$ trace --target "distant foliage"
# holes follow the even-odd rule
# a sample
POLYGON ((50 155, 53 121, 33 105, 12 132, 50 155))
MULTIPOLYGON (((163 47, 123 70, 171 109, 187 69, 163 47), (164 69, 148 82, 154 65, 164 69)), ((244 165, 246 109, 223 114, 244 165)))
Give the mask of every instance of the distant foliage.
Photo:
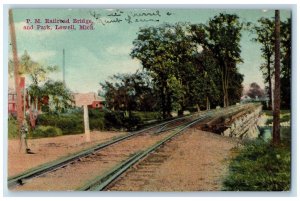
POLYGON ((247 95, 252 98, 256 98, 256 96, 259 98, 261 98, 265 96, 264 91, 256 82, 254 82, 250 84, 250 88, 247 92, 247 95))
POLYGON ((224 190, 231 191, 289 191, 291 184, 291 156, 290 149, 289 145, 284 145, 277 147, 272 146, 269 142, 265 142, 261 140, 256 140, 245 145, 237 157, 231 162, 229 175, 225 178, 224 185, 224 190))

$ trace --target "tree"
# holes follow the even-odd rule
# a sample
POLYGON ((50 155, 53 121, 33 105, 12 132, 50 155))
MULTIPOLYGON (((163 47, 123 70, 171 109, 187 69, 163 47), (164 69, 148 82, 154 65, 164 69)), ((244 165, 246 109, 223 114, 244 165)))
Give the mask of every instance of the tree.
POLYGON ((229 73, 236 71, 236 64, 242 62, 240 54, 241 51, 240 46, 241 31, 243 26, 239 21, 239 17, 236 15, 220 13, 220 14, 212 19, 210 19, 207 25, 202 24, 198 25, 191 25, 191 32, 195 40, 205 49, 209 49, 213 54, 216 60, 221 71, 221 76, 223 96, 223 103, 224 107, 229 106, 229 98, 228 91, 231 74, 229 73))
POLYGON ((119 110, 128 112, 129 117, 131 115, 131 111, 135 110, 140 111, 152 111, 156 109, 157 101, 157 97, 151 81, 147 72, 142 71, 142 72, 137 71, 136 73, 132 74, 118 74, 111 77, 111 81, 106 81, 100 84, 102 88, 102 96, 104 96, 106 101, 106 106, 110 109, 115 110, 119 110))
POLYGON ((220 94, 222 93, 221 82, 219 82, 221 75, 221 73, 216 60, 213 56, 213 53, 207 49, 206 49, 195 55, 193 62, 196 68, 196 73, 191 73, 194 77, 190 79, 192 80, 190 88, 191 88, 191 93, 192 103, 196 104, 199 112, 201 105, 205 105, 206 109, 209 110, 213 106, 218 106, 222 95, 220 94))
POLYGON ((268 90, 268 95, 270 100, 269 109, 272 109, 273 98, 272 95, 272 80, 274 73, 273 62, 274 64, 274 36, 274 21, 267 18, 261 18, 257 21, 259 25, 253 27, 256 34, 257 34, 255 39, 254 37, 254 41, 258 42, 262 45, 260 49, 262 53, 262 56, 265 61, 262 65, 261 63, 260 70, 262 71, 264 79, 265 79, 265 83, 268 83, 267 92, 268 90))
POLYGON ((47 79, 47 75, 52 72, 57 71, 58 67, 56 66, 44 66, 37 62, 33 61, 27 51, 25 50, 24 54, 21 56, 20 67, 20 74, 28 75, 31 79, 34 85, 39 85, 39 84, 47 79))
MULTIPOLYGON (((34 100, 33 102, 32 102, 36 110, 38 110, 38 104, 41 103, 43 96, 41 86, 41 84, 47 80, 48 80, 48 74, 54 72, 58 70, 58 66, 44 66, 40 64, 37 62, 33 61, 27 51, 25 50, 23 55, 21 56, 19 70, 18 69, 19 75, 28 76, 30 79, 32 83, 29 87, 29 93, 34 100)), ((12 63, 13 62, 9 61, 9 72, 13 71, 12 63)))
POLYGON ((273 143, 277 146, 280 142, 280 14, 279 10, 275 10, 275 63, 274 67, 275 71, 275 81, 274 96, 274 100, 273 119, 273 143))
POLYGON ((188 32, 189 31, 188 27, 184 24, 176 24, 171 27, 175 31, 171 32, 176 36, 173 36, 173 50, 172 54, 174 58, 174 62, 173 69, 174 71, 171 77, 172 81, 173 85, 170 85, 171 90, 172 102, 172 109, 178 111, 178 116, 182 116, 184 111, 189 105, 191 102, 191 100, 196 94, 191 93, 193 85, 192 84, 197 74, 197 67, 193 62, 194 58, 198 53, 197 45, 194 41, 192 37, 188 32), (178 107, 173 107, 176 105, 178 107))
POLYGON ((291 17, 284 22, 281 22, 281 31, 280 29, 281 36, 281 56, 282 54, 281 61, 281 65, 282 63, 281 70, 281 108, 288 109, 290 109, 291 105, 291 48, 291 17))
POLYGON ((71 91, 70 90, 66 88, 65 84, 63 82, 59 81, 48 80, 42 87, 41 90, 42 91, 41 93, 43 97, 47 97, 50 99, 48 104, 53 104, 53 108, 49 107, 49 110, 53 112, 64 112, 65 110, 66 109, 72 107, 72 105, 74 102, 74 98, 71 91))
MULTIPOLYGON (((262 18, 258 20, 258 25, 254 25, 253 29, 257 36, 253 40, 261 44, 261 48, 262 56, 265 61, 260 68, 262 72, 266 83, 268 84, 267 89, 269 98, 271 103, 273 98, 272 93, 272 81, 274 77, 274 64, 275 34, 274 30, 275 28, 275 23, 274 19, 262 18)), ((280 46, 281 46, 280 50, 282 55, 281 60, 281 106, 284 108, 289 109, 291 100, 291 88, 290 86, 291 80, 290 81, 291 76, 291 20, 289 17, 286 22, 281 22, 280 28, 281 30, 280 36, 281 38, 280 46)), ((269 108, 272 109, 272 103, 269 108)))
POLYGON ((183 113, 183 110, 186 105, 185 94, 184 96, 185 90, 177 90, 183 88, 187 89, 188 83, 188 72, 187 68, 191 67, 189 61, 192 55, 196 50, 196 44, 193 43, 190 37, 186 34, 187 30, 183 24, 177 24, 173 25, 166 24, 156 27, 149 27, 140 29, 137 37, 133 42, 134 47, 131 53, 132 58, 136 58, 140 60, 143 66, 143 68, 149 71, 155 86, 160 92, 160 107, 162 111, 163 118, 171 116, 172 106, 178 108, 179 114, 183 113), (174 101, 178 102, 175 105, 174 101))
POLYGON ((254 82, 250 84, 250 87, 246 94, 250 97, 254 99, 255 98, 257 97, 260 98, 264 97, 264 90, 262 89, 261 88, 256 82, 254 82))
POLYGON ((233 71, 229 74, 231 75, 230 77, 228 89, 228 95, 229 105, 232 105, 240 102, 240 99, 242 95, 243 90, 243 86, 242 84, 244 79, 244 75, 240 73, 236 70, 231 70, 233 71))
MULTIPOLYGON (((28 87, 28 94, 30 95, 31 103, 30 107, 34 106, 33 107, 35 111, 39 111, 39 106, 48 107, 48 104, 53 104, 54 106, 51 112, 63 112, 65 108, 71 107, 73 101, 73 97, 70 90, 65 87, 63 83, 59 81, 54 81, 48 78, 48 74, 58 70, 58 66, 44 66, 37 62, 33 61, 27 51, 21 56, 20 63, 19 74, 30 77, 31 83, 28 87)), ((10 71, 13 69, 10 67, 10 71)))

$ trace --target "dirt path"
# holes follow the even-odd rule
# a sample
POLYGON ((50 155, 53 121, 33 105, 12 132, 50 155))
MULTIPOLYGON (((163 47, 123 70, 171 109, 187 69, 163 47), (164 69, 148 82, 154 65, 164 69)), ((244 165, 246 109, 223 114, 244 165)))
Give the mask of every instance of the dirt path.
POLYGON ((96 131, 91 133, 91 142, 87 143, 86 144, 84 134, 74 135, 69 135, 57 137, 36 139, 29 139, 28 144, 30 148, 35 154, 24 154, 20 149, 19 144, 19 140, 9 140, 8 145, 8 176, 13 176, 40 165, 48 162, 53 161, 62 157, 67 156, 80 151, 112 139, 114 137, 118 136, 125 135, 125 133, 119 132, 102 132, 96 131))
POLYGON ((179 136, 165 145, 138 164, 136 165, 115 182, 109 186, 107 190, 116 191, 216 191, 221 190, 222 184, 222 178, 228 170, 228 164, 229 160, 232 156, 232 150, 238 143, 238 139, 236 139, 225 137, 215 134, 191 128, 186 131, 185 134, 179 136))

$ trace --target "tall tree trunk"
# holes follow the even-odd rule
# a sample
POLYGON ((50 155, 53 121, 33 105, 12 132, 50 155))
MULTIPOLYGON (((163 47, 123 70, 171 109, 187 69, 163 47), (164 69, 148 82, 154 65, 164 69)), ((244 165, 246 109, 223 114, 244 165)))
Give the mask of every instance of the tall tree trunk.
POLYGON ((177 113, 179 117, 180 116, 183 116, 185 108, 185 104, 183 103, 185 103, 184 98, 184 96, 180 102, 180 105, 181 109, 179 109, 177 113))
POLYGON ((221 74, 222 78, 222 83, 223 97, 223 107, 226 107, 226 85, 225 78, 224 67, 221 74))
POLYGON ((180 102, 180 107, 182 107, 178 110, 177 115, 179 116, 183 116, 185 107, 184 104, 184 100, 183 100, 181 101, 180 102))
POLYGON ((200 106, 200 104, 198 103, 196 104, 197 110, 197 112, 200 112, 201 111, 200 106))
POLYGON ((275 79, 274 98, 273 118, 273 144, 278 145, 280 142, 280 14, 279 10, 275 10, 275 69, 275 79))
POLYGON ((172 105, 171 107, 172 103, 171 96, 169 87, 167 85, 166 92, 166 106, 167 116, 168 118, 172 117, 171 113, 172 109, 172 105))
POLYGON ((228 79, 229 81, 228 74, 229 74, 228 71, 228 66, 225 62, 225 95, 226 107, 230 106, 229 105, 228 92, 228 79))
POLYGON ((224 107, 225 107, 229 106, 228 91, 228 74, 229 76, 228 69, 228 64, 227 66, 226 62, 224 62, 223 65, 222 79, 223 95, 223 100, 224 104, 223 102, 224 107))
POLYGON ((177 113, 178 115, 179 116, 183 116, 184 112, 183 108, 182 110, 181 108, 180 111, 179 109, 177 113))
POLYGON ((272 109, 272 105, 273 103, 272 98, 273 100, 272 95, 272 83, 271 79, 272 81, 271 68, 271 64, 270 57, 268 57, 267 65, 268 71, 268 77, 269 75, 268 80, 269 89, 268 93, 270 101, 269 108, 271 111, 272 109))
POLYGON ((163 119, 166 119, 166 111, 165 96, 165 86, 162 86, 161 89, 161 99, 162 111, 163 119))
POLYGON ((208 96, 206 98, 206 110, 210 110, 210 102, 208 96))

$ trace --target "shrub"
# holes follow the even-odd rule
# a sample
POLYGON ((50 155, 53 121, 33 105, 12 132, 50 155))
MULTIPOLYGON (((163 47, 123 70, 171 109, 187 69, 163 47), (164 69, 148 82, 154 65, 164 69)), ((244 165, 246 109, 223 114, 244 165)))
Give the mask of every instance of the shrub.
POLYGON ((104 122, 105 128, 109 130, 112 129, 124 129, 124 128, 130 131, 136 129, 141 123, 141 118, 138 116, 134 116, 136 115, 132 114, 128 117, 125 117, 124 112, 120 111, 111 111, 109 112, 105 112, 104 117, 104 122))
POLYGON ((104 130, 104 112, 99 110, 100 109, 89 109, 89 121, 90 129, 93 130, 104 130))
POLYGON ((98 119, 94 118, 90 118, 89 123, 91 131, 92 130, 104 130, 104 123, 102 118, 96 118, 98 119))
POLYGON ((100 118, 104 118, 104 112, 98 109, 89 109, 89 118, 94 118, 92 119, 96 118, 99 119, 100 118))
POLYGON ((124 120, 124 114, 123 112, 115 111, 107 111, 109 112, 105 112, 104 117, 104 122, 105 128, 109 130, 114 128, 116 129, 120 129, 122 128, 122 124, 124 120))
POLYGON ((223 183, 224 185, 224 190, 235 191, 288 191, 290 188, 291 171, 290 160, 291 160, 290 147, 287 145, 283 145, 274 147, 269 142, 265 142, 261 140, 256 140, 252 142, 248 142, 245 146, 240 152, 238 156, 230 163, 229 170, 229 175, 225 179, 223 183))
POLYGON ((33 129, 32 136, 30 137, 34 138, 49 137, 61 136, 62 134, 62 133, 61 129, 57 128, 58 127, 48 126, 38 126, 34 131, 33 129))
POLYGON ((19 136, 19 132, 17 120, 13 117, 11 115, 8 119, 8 138, 11 139, 17 138, 19 136))
POLYGON ((51 126, 56 127, 61 129, 63 134, 71 134, 82 133, 84 130, 83 123, 83 119, 82 115, 76 114, 55 115, 53 115, 47 114, 43 114, 38 116, 37 124, 41 126, 41 125, 46 126, 51 126))
POLYGON ((137 129, 141 123, 142 122, 140 117, 138 116, 131 115, 131 116, 124 118, 123 123, 124 127, 129 131, 131 131, 137 129))

